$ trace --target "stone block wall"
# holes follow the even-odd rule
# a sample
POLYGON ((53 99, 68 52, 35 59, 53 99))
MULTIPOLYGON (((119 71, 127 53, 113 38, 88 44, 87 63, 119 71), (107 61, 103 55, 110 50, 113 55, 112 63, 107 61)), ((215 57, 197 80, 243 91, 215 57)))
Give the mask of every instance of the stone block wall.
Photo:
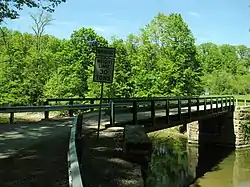
POLYGON ((188 143, 198 144, 201 143, 213 143, 230 146, 235 146, 236 149, 246 147, 250 147, 250 106, 246 106, 244 107, 236 108, 235 112, 230 112, 220 115, 211 117, 203 118, 198 121, 194 121, 187 124, 188 143))
POLYGON ((228 113, 224 113, 226 114, 216 116, 203 118, 198 121, 195 121, 188 124, 187 125, 188 142, 192 144, 208 143, 208 144, 212 143, 221 144, 234 145, 235 139, 233 121, 233 114, 234 113, 230 112, 228 113))
POLYGON ((198 121, 194 121, 192 122, 187 124, 187 129, 188 143, 194 144, 198 144, 199 142, 199 123, 198 121))
POLYGON ((242 107, 237 107, 234 113, 234 130, 236 138, 235 145, 236 149, 240 148, 249 147, 250 147, 250 106, 246 106, 242 107))

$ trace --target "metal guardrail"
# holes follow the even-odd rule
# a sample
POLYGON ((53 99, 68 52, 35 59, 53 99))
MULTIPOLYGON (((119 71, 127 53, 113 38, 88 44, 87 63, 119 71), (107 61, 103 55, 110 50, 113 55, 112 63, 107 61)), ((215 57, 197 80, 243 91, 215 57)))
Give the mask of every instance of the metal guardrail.
MULTIPOLYGON (((86 109, 97 108, 101 105, 97 104, 75 104, 73 105, 66 105, 44 106, 22 106, 4 107, 0 107, 0 113, 10 113, 15 112, 13 113, 20 112, 39 112, 52 111, 69 110, 81 110, 86 109)), ((103 104, 102 107, 105 108, 109 107, 109 104, 103 104)))
MULTIPOLYGON (((70 110, 68 111, 77 110, 83 110, 90 109, 99 108, 100 105, 98 104, 76 104, 72 105, 61 105, 49 106, 51 105, 43 106, 22 106, 4 107, 0 107, 0 113, 10 113, 10 123, 13 123, 14 121, 14 113, 29 112, 44 112, 45 118, 46 119, 50 118, 49 117, 49 111, 55 111, 70 110)), ((108 108, 111 106, 108 104, 102 104, 102 108, 108 108)), ((70 114, 71 118, 73 116, 73 112, 71 116, 70 114)))
POLYGON ((83 180, 82 182, 81 170, 80 165, 81 167, 81 159, 82 155, 81 154, 82 146, 81 142, 82 138, 81 135, 82 135, 81 131, 82 121, 82 113, 74 118, 73 123, 71 130, 70 138, 69 142, 68 159, 68 166, 69 186, 72 187, 84 187, 83 180))

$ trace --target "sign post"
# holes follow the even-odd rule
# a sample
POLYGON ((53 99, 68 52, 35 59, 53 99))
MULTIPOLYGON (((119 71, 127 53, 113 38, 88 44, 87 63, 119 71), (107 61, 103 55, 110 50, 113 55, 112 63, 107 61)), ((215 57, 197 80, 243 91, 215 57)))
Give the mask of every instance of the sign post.
POLYGON ((114 68, 115 54, 115 48, 99 47, 97 47, 94 68, 93 82, 100 82, 101 84, 100 104, 99 111, 98 124, 97 139, 99 139, 100 124, 101 118, 101 113, 103 93, 103 89, 104 83, 112 83, 113 81, 114 68))

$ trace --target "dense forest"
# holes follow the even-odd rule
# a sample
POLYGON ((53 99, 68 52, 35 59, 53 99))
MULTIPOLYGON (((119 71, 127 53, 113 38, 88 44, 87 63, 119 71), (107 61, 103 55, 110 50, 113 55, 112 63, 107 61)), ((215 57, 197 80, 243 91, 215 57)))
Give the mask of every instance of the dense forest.
POLYGON ((139 30, 138 34, 130 34, 126 39, 112 38, 110 42, 98 34, 91 28, 81 28, 73 32, 69 39, 61 39, 45 34, 46 26, 54 22, 49 14, 42 13, 31 17, 34 22, 32 27, 34 34, 18 32, 2 26, 0 30, 0 104, 16 105, 39 104, 46 98, 57 97, 99 97, 100 91, 100 83, 93 83, 93 69, 96 46, 108 46, 116 48, 116 55, 114 81, 112 84, 105 84, 104 91, 104 97, 127 97, 150 96, 191 95, 200 95, 207 91, 211 94, 250 94, 250 48, 243 45, 238 46, 226 44, 220 46, 213 43, 204 43, 199 46, 195 45, 195 38, 180 14, 165 15, 160 13, 147 25, 139 30))

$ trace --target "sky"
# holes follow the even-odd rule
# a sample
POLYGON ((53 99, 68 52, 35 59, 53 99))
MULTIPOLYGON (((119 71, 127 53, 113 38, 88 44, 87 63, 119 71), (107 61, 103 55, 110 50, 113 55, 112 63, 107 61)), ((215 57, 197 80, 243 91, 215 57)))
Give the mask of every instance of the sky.
MULTIPOLYGON (((235 45, 244 44, 250 47, 250 34, 249 30, 250 26, 250 0, 66 0, 66 3, 60 4, 52 15, 55 20, 44 30, 48 34, 53 35, 59 38, 69 38, 73 31, 83 27, 91 27, 99 34, 108 39, 113 35, 124 38, 131 33, 137 34, 139 30, 147 24, 160 12, 165 14, 176 13, 180 13, 185 21, 188 25, 196 39, 196 43, 212 42, 220 45, 225 43, 235 45)), ((16 20, 10 20, 5 23, 8 28, 18 30, 22 32, 27 32, 32 33, 32 22, 30 18, 30 13, 34 13, 38 10, 25 8, 20 14, 20 18, 16 20)))

